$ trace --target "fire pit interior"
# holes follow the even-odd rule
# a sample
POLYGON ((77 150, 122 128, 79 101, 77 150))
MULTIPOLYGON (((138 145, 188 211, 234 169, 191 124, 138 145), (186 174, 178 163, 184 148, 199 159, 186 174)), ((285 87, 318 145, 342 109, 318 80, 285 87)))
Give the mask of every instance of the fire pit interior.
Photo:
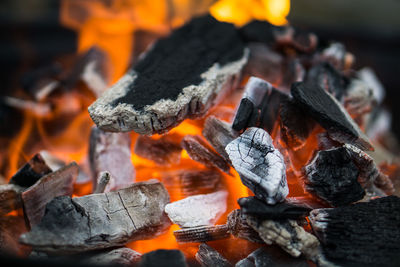
POLYGON ((287 19, 290 8, 290 0, 128 1, 85 1, 63 0, 57 6, 61 25, 77 34, 77 51, 60 53, 44 64, 21 71, 19 84, 1 95, 0 116, 4 118, 1 135, 0 192, 0 251, 3 258, 32 265, 51 264, 97 266, 400 266, 400 250, 399 147, 390 125, 391 114, 385 106, 385 89, 372 67, 355 65, 356 57, 339 41, 329 40, 290 24, 287 19))

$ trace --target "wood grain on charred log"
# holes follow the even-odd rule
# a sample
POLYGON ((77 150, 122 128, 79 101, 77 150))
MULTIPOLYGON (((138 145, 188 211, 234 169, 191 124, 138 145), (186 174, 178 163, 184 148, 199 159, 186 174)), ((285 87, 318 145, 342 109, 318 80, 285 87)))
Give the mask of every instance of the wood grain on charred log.
POLYGON ((199 246, 199 249, 195 255, 196 260, 200 263, 200 265, 204 267, 215 266, 228 267, 232 266, 227 259, 224 258, 218 251, 204 243, 199 246))

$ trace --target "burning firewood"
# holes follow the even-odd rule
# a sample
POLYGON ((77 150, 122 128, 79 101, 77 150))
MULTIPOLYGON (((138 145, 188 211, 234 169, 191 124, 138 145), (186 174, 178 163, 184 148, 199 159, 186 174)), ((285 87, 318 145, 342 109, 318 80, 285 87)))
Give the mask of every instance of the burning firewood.
POLYGON ((125 187, 134 182, 135 174, 134 166, 131 161, 131 139, 129 133, 113 133, 105 132, 95 127, 92 130, 90 137, 90 146, 89 155, 94 187, 93 190, 96 190, 96 186, 98 183, 99 174, 104 171, 108 171, 112 178, 105 190, 107 192, 125 187))
POLYGON ((184 254, 179 250, 170 250, 160 249, 153 251, 149 252, 142 255, 142 258, 138 266, 141 267, 167 267, 171 266, 178 267, 188 267, 184 254))
POLYGON ((227 222, 228 232, 234 236, 243 239, 248 240, 252 242, 259 243, 263 243, 263 241, 260 237, 258 233, 247 223, 246 217, 240 209, 238 209, 233 211, 228 215, 227 222))
POLYGON ((242 181, 257 197, 264 200, 269 204, 274 204, 283 201, 288 193, 288 186, 286 180, 286 168, 282 154, 273 146, 271 138, 267 132, 262 129, 253 127, 248 129, 241 135, 226 146, 226 150, 231 160, 234 167, 239 174, 242 181))
POLYGON ((130 241, 151 238, 163 232, 170 224, 168 218, 164 212, 164 207, 169 201, 168 193, 162 184, 155 180, 145 182, 136 183, 129 187, 113 192, 89 195, 81 197, 72 198, 64 196, 53 199, 46 207, 46 211, 42 221, 29 232, 21 236, 20 241, 24 244, 30 245, 37 251, 42 251, 48 253, 74 253, 124 245, 130 241))
POLYGON ((188 117, 198 117, 204 115, 207 111, 217 100, 217 95, 220 96, 235 85, 243 67, 247 63, 248 52, 233 25, 226 23, 219 22, 210 16, 204 16, 195 19, 173 32, 169 37, 159 40, 139 61, 135 66, 89 108, 90 115, 99 128, 109 131, 128 131, 133 130, 141 134, 164 133, 188 117))
POLYGON ((180 155, 182 150, 180 143, 175 140, 179 138, 179 136, 164 136, 159 139, 153 139, 147 136, 139 136, 135 144, 134 152, 139 156, 153 161, 160 165, 166 165, 170 164, 179 163, 180 159, 180 155))
POLYGON ((47 174, 40 179, 33 185, 24 191, 21 196, 23 202, 24 214, 31 227, 39 223, 45 212, 46 204, 50 202, 54 198, 60 196, 71 196, 73 192, 73 185, 78 175, 78 165, 74 162, 54 172, 47 174))
POLYGON ((173 232, 177 242, 180 243, 199 243, 229 238, 230 236, 227 225, 223 224, 225 225, 205 226, 194 227, 188 228, 184 228, 173 232))
POLYGON ((230 167, 228 163, 218 154, 213 151, 209 146, 200 136, 196 136, 186 135, 181 142, 182 146, 187 152, 190 158, 203 164, 208 167, 215 167, 229 174, 230 167))
POLYGON ((328 259, 339 264, 344 262, 350 266, 394 266, 399 262, 400 238, 400 229, 398 225, 400 220, 400 198, 393 196, 377 199, 364 203, 359 203, 338 208, 324 209, 317 209, 312 211, 309 218, 311 222, 313 230, 317 235, 322 244, 323 252, 328 259))
POLYGON ((227 267, 232 266, 229 262, 229 261, 224 258, 220 253, 211 247, 204 243, 199 246, 199 250, 197 252, 195 256, 197 261, 201 264, 200 265, 204 267, 215 266, 227 267))
POLYGON ((186 198, 166 205, 165 207, 165 211, 173 223, 177 224, 183 228, 192 227, 212 225, 216 223, 220 216, 226 211, 227 205, 226 203, 227 199, 227 191, 219 191, 214 193, 208 194, 191 196, 186 198))

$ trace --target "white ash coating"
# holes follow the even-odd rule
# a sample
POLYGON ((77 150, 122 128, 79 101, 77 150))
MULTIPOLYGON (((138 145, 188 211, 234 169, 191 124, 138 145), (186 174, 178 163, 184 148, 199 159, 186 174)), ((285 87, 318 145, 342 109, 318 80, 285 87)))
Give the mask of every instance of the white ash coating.
POLYGON ((165 211, 173 223, 178 224, 181 228, 192 227, 214 225, 220 217, 226 210, 227 206, 227 202, 226 204, 228 193, 225 191, 218 191, 218 192, 207 194, 203 194, 192 196, 186 198, 166 205, 165 207, 165 211))

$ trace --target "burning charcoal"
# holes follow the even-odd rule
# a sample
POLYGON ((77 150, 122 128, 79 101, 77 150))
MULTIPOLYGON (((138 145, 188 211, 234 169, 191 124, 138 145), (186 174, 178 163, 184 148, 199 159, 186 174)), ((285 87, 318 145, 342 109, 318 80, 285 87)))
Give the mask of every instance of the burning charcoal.
POLYGON ((251 215, 246 215, 247 222, 254 230, 258 232, 263 241, 269 245, 275 243, 291 255, 297 257, 303 254, 307 259, 314 260, 318 257, 319 251, 319 243, 317 238, 313 235, 307 232, 294 221, 285 219, 283 220, 261 220, 258 218, 251 215))
POLYGON ((351 67, 354 62, 354 56, 346 51, 346 49, 344 45, 340 43, 336 42, 331 44, 326 48, 322 51, 321 58, 322 60, 330 62, 336 68, 340 70, 347 69, 351 68, 351 67))
POLYGON ((280 27, 275 26, 266 21, 256 20, 252 20, 251 22, 242 27, 239 31, 242 38, 245 42, 257 42, 266 44, 271 45, 275 40, 274 29, 279 29, 280 27))
POLYGON ((141 254, 129 248, 124 247, 102 252, 97 252, 92 255, 86 256, 84 260, 78 262, 80 263, 90 265, 111 266, 124 266, 128 267, 138 263, 141 257, 141 254))
POLYGON ((181 151, 182 149, 179 143, 168 136, 164 136, 159 139, 153 139, 149 137, 145 136, 139 136, 135 144, 135 154, 139 155, 139 156, 153 161, 160 165, 165 165, 170 164, 179 163, 181 151))
POLYGON ((21 236, 20 241, 24 244, 32 246, 34 250, 57 254, 81 252, 124 245, 130 241, 152 238, 161 233, 170 225, 168 218, 164 212, 164 207, 169 201, 168 193, 162 184, 155 179, 145 182, 136 183, 131 186, 118 191, 72 198, 64 196, 53 199, 46 207, 46 211, 42 221, 29 232, 21 236))
POLYGON ((288 201, 282 202, 275 205, 269 205, 258 199, 254 197, 247 197, 238 199, 238 203, 240 206, 243 213, 253 215, 259 218, 270 219, 295 219, 307 216, 311 209, 311 208, 305 205, 301 205, 292 203, 288 201))
POLYGON ((91 47, 93 48, 89 49, 85 56, 82 57, 84 63, 80 69, 82 71, 80 72, 81 78, 86 84, 89 89, 91 89, 95 96, 99 97, 107 88, 107 83, 109 79, 107 67, 110 63, 108 62, 107 57, 101 50, 96 47, 91 47))
POLYGON ((179 267, 187 267, 187 264, 184 255, 181 251, 177 250, 168 250, 160 249, 153 251, 149 252, 142 255, 142 258, 138 266, 141 267, 172 267, 170 266, 179 267))
POLYGON ((104 193, 106 187, 110 181, 111 177, 109 172, 102 172, 98 175, 101 177, 98 177, 98 183, 94 192, 95 194, 98 193, 104 193))
POLYGON ((285 92, 290 92, 291 86, 292 83, 296 82, 300 82, 304 80, 306 71, 298 58, 293 58, 295 59, 288 59, 286 63, 283 67, 284 72, 278 88, 285 92))
POLYGON ((8 265, 4 263, 4 255, 15 255, 26 256, 29 252, 29 248, 20 244, 18 240, 19 236, 23 233, 27 231, 24 219, 22 216, 12 216, 9 215, 5 216, 0 216, 0 254, 3 257, 2 264, 4 266, 8 265))
POLYGON ((212 17, 208 15, 195 19, 171 33, 169 37, 159 40, 130 71, 108 90, 93 104, 89 108, 90 115, 99 128, 109 131, 128 131, 133 130, 141 134, 164 133, 188 117, 198 117, 204 115, 216 101, 218 96, 236 86, 243 67, 247 63, 248 52, 233 25, 227 23, 219 22, 212 17))
POLYGON ((22 207, 21 194, 24 189, 24 188, 21 187, 17 185, 11 184, 7 184, 3 185, 0 185, 0 215, 3 215, 8 213, 11 211, 18 209, 22 207))
POLYGON ((51 154, 50 152, 45 150, 41 150, 39 153, 47 165, 52 171, 56 171, 62 167, 63 167, 67 164, 64 161, 51 154))
POLYGON ((186 135, 183 139, 181 144, 183 148, 187 151, 190 158, 203 164, 208 167, 216 167, 225 172, 229 174, 230 167, 228 163, 218 154, 213 151, 208 145, 200 136, 196 136, 186 135))
POLYGON ((232 211, 228 216, 227 222, 228 232, 235 236, 235 237, 251 241, 252 242, 259 243, 263 243, 263 241, 260 237, 258 233, 250 226, 249 226, 247 222, 246 217, 241 210, 237 209, 237 210, 232 211))
POLYGON ((348 87, 344 100, 344 106, 349 113, 354 118, 358 118, 362 116, 371 112, 376 105, 377 101, 374 96, 371 88, 365 82, 356 79, 352 79, 348 87))
POLYGON ((236 263, 235 267, 263 267, 274 266, 295 267, 308 267, 310 266, 304 258, 296 258, 292 257, 280 249, 274 246, 270 246, 266 247, 262 247, 254 251, 245 258, 236 263))
POLYGON ((39 223, 45 212, 46 204, 50 202, 54 198, 60 196, 71 196, 73 192, 73 184, 78 174, 78 165, 74 162, 52 173, 45 175, 34 184, 23 192, 21 196, 23 201, 24 213, 31 227, 39 223))
POLYGON ((202 133, 207 140, 219 154, 229 161, 229 156, 225 150, 226 145, 228 145, 233 139, 238 136, 233 132, 231 127, 228 123, 224 122, 213 116, 210 116, 206 119, 202 133))
POLYGON ((50 104, 46 103, 40 103, 29 100, 22 99, 14 97, 10 97, 6 96, 7 97, 3 97, 2 101, 7 105, 15 108, 33 113, 38 116, 43 116, 47 115, 51 112, 51 108, 50 104))
POLYGON ((275 204, 284 200, 288 193, 288 186, 286 180, 286 169, 283 157, 279 151, 274 148, 271 138, 267 132, 262 129, 253 127, 247 129, 245 132, 226 146, 226 150, 230 158, 235 169, 237 170, 244 185, 251 189, 257 197, 264 200, 269 204, 275 204))
POLYGON ((228 227, 225 225, 218 225, 214 226, 202 226, 198 227, 186 228, 179 230, 173 232, 173 233, 178 243, 191 243, 193 242, 198 243, 212 241, 216 240, 229 238, 230 235, 228 231, 228 227))
POLYGON ((373 146, 352 119, 349 115, 333 96, 324 90, 318 85, 311 85, 300 82, 298 83, 294 83, 292 87, 291 92, 296 102, 306 110, 307 110, 309 114, 327 130, 330 137, 336 141, 344 143, 350 143, 364 150, 373 150, 373 146))
POLYGON ((219 218, 226 210, 227 192, 225 191, 219 191, 214 193, 202 195, 198 195, 192 196, 186 198, 166 205, 165 207, 165 211, 173 223, 177 224, 183 228, 186 227, 192 227, 212 225, 216 223, 219 218))
POLYGON ((365 194, 364 190, 358 181, 359 171, 356 165, 352 162, 352 158, 349 152, 346 148, 342 147, 323 151, 319 151, 311 162, 305 168, 305 172, 307 179, 305 182, 305 186, 306 190, 334 206, 339 206, 346 205, 359 200, 363 198, 365 194))
POLYGON ((46 165, 46 163, 43 158, 40 154, 36 154, 24 165, 19 169, 15 175, 11 178, 9 183, 18 185, 22 187, 28 187, 32 185, 38 181, 41 177, 53 171, 46 165))
POLYGON ((204 267, 215 266, 227 267, 232 266, 229 262, 228 260, 227 260, 220 254, 216 250, 204 243, 199 246, 199 249, 195 255, 196 259, 200 264, 200 265, 204 267))
MULTIPOLYGON (((255 107, 251 100, 247 98, 243 98, 240 103, 232 125, 232 128, 237 131, 240 131, 247 128, 249 125, 249 123, 254 112, 255 107)), ((258 116, 258 113, 257 115, 254 116, 258 116)))
POLYGON ((317 209, 312 211, 309 218, 311 222, 313 230, 316 233, 322 244, 323 252, 328 259, 339 263, 344 262, 349 266, 394 266, 399 262, 400 238, 400 230, 399 226, 400 216, 400 198, 393 196, 376 199, 365 203, 360 203, 333 209, 317 209))
POLYGON ((306 142, 306 140, 314 128, 316 124, 314 120, 308 116, 303 109, 296 104, 293 100, 288 100, 286 101, 282 101, 280 108, 281 128, 281 136, 287 145, 295 150, 301 148, 306 142))
POLYGON ((300 52, 305 53, 309 53, 313 52, 316 48, 318 43, 318 39, 316 35, 312 33, 305 32, 297 30, 290 26, 275 28, 274 30, 274 34, 277 44, 282 47, 292 48, 300 52))
POLYGON ((105 190, 107 192, 119 189, 129 185, 134 181, 135 175, 134 167, 131 161, 131 152, 130 148, 131 144, 131 139, 129 133, 111 133, 105 132, 95 127, 92 130, 90 137, 90 149, 89 153, 91 170, 92 170, 93 183, 94 187, 93 190, 96 190, 95 186, 98 184, 97 178, 98 179, 100 172, 107 171, 109 172, 112 178, 105 190))
POLYGON ((272 132, 273 129, 278 117, 280 106, 283 101, 287 101, 290 97, 286 94, 281 92, 274 88, 273 87, 270 93, 263 98, 261 110, 260 127, 264 128, 267 132, 272 132))
POLYGON ((367 67, 365 67, 357 72, 357 77, 370 87, 372 89, 373 93, 372 93, 378 104, 379 105, 382 103, 385 97, 386 92, 384 87, 377 76, 373 70, 367 67))

